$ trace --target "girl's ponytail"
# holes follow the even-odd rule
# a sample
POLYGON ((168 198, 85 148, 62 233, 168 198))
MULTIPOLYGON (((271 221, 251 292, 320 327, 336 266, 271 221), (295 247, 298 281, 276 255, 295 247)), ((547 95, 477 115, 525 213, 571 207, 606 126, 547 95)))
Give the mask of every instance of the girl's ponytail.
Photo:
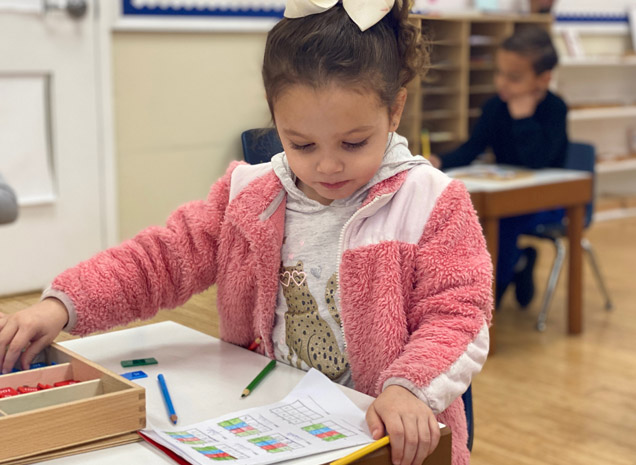
POLYGON ((403 87, 417 75, 424 76, 430 63, 430 51, 422 35, 422 31, 409 20, 409 13, 412 1, 408 0, 396 0, 391 13, 394 30, 396 31, 396 36, 402 67, 400 74, 400 83, 403 87))

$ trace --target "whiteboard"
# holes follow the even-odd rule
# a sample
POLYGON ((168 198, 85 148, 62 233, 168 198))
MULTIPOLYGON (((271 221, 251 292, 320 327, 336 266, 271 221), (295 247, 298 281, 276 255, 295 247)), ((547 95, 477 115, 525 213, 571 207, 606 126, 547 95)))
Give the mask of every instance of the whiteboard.
POLYGON ((5 179, 15 190, 20 206, 45 203, 52 203, 56 197, 54 188, 50 120, 49 75, 0 75, 0 148, 0 169, 5 179))

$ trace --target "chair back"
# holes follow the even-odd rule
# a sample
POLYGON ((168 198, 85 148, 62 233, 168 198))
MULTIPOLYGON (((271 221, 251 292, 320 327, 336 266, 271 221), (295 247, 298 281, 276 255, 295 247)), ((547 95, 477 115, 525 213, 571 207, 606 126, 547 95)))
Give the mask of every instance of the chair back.
POLYGON ((467 423, 467 429, 468 435, 467 446, 470 452, 472 451, 474 436, 474 417, 473 413, 472 390, 472 385, 469 385, 468 388, 461 397, 463 401, 464 405, 464 409, 467 423))
POLYGON ((272 156, 283 151, 283 148, 275 128, 258 128, 244 131, 241 136, 244 158, 247 163, 254 164, 269 162, 272 156))
MULTIPOLYGON (((592 173, 593 179, 594 182, 596 154, 594 146, 590 144, 581 142, 569 142, 564 167, 566 169, 585 171, 592 173)), ((586 228, 590 225, 594 209, 594 196, 592 196, 592 201, 586 205, 584 224, 586 228)))

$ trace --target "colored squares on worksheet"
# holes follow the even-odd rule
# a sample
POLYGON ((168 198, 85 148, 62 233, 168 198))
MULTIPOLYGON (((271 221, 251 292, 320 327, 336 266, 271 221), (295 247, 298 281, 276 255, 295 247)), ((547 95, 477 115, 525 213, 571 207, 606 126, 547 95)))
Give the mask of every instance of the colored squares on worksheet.
POLYGON ((264 450, 270 453, 275 453, 288 451, 292 450, 288 445, 275 438, 271 436, 263 436, 257 438, 249 439, 249 443, 250 442, 264 450))
POLYGON ((249 417, 242 418, 235 418, 218 423, 218 425, 239 437, 244 437, 259 434, 269 429, 249 417))
POLYGON ((332 441, 347 437, 345 435, 326 425, 321 423, 305 426, 302 429, 316 437, 321 439, 325 441, 332 441))
POLYGON ((164 432, 168 435, 174 439, 184 444, 193 445, 197 445, 204 444, 206 441, 198 437, 187 431, 181 432, 164 432))
POLYGON ((234 457, 228 453, 222 450, 215 446, 208 446, 204 447, 193 447, 193 449, 202 454, 208 458, 212 460, 219 461, 232 460, 236 460, 236 457, 234 457))

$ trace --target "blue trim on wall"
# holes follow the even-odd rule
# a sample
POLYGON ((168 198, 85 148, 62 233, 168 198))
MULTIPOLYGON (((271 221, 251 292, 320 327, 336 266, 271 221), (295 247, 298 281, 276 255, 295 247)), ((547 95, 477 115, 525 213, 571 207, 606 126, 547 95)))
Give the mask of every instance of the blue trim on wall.
POLYGON ((283 18, 284 8, 276 9, 277 8, 269 9, 244 9, 240 8, 234 9, 212 8, 208 7, 200 8, 189 8, 191 9, 169 7, 165 8, 159 7, 136 7, 132 4, 132 0, 122 0, 122 15, 166 16, 185 16, 208 17, 228 17, 251 18, 283 18))
POLYGON ((625 14, 601 14, 603 15, 589 13, 591 14, 561 14, 556 16, 556 21, 561 22, 573 22, 596 23, 629 23, 629 16, 625 14))

